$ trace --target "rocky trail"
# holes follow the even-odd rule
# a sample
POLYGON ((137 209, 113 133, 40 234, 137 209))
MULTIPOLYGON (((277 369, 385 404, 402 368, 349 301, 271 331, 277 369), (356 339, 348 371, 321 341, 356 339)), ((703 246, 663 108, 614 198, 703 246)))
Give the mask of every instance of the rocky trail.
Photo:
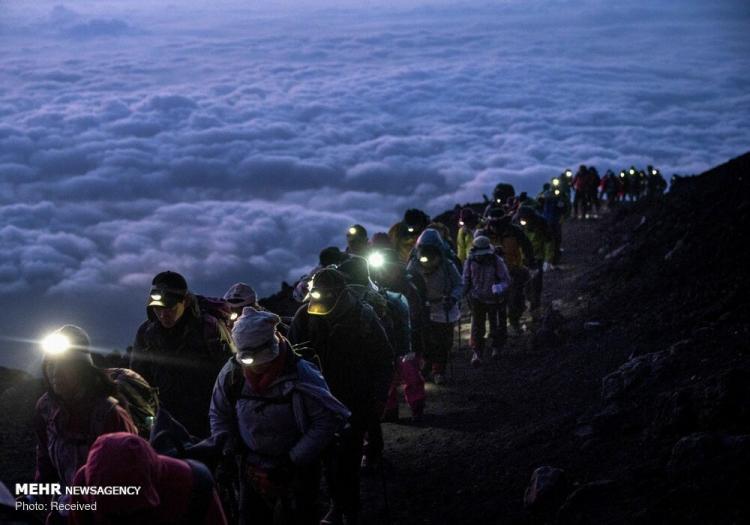
MULTIPOLYGON (((700 175, 676 182, 664 199, 629 203, 594 220, 569 222, 565 225, 563 267, 544 276, 544 304, 560 314, 549 314, 536 326, 527 318, 527 332, 510 336, 505 351, 497 361, 486 360, 480 369, 470 368, 468 311, 464 313, 460 344, 455 347, 446 385, 428 384, 427 410, 422 421, 413 424, 403 403, 399 423, 384 423, 385 467, 363 475, 363 524, 405 523, 612 524, 689 523, 736 524, 750 522, 750 380, 748 294, 750 199, 750 153, 700 175)), ((27 479, 32 471, 34 438, 29 425, 39 390, 38 381, 14 371, 0 370, 0 478, 8 484, 27 479)))

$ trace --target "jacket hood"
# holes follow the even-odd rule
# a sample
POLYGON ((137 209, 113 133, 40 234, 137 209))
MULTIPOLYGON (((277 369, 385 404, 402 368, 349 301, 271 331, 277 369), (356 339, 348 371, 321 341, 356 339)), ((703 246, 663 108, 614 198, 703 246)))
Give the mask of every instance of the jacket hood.
POLYGON ((160 504, 160 498, 156 488, 161 472, 162 459, 145 440, 134 434, 119 432, 100 436, 91 447, 86 464, 83 468, 86 484, 90 486, 141 486, 139 495, 113 496, 99 495, 91 497, 92 502, 96 502, 98 511, 104 513, 117 513, 125 510, 129 511, 153 508, 160 504))
POLYGON ((424 230, 417 240, 416 245, 418 247, 429 246, 433 246, 438 248, 442 251, 444 248, 444 243, 438 231, 429 227, 428 229, 424 230))

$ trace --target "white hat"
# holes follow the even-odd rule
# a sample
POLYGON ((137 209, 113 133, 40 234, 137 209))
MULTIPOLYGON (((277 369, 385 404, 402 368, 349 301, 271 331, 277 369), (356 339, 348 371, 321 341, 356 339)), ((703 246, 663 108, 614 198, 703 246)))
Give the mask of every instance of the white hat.
POLYGON ((238 282, 231 286, 228 291, 224 294, 223 299, 228 302, 234 307, 247 306, 255 304, 257 300, 257 296, 256 293, 252 287, 242 282, 238 282))
POLYGON ((237 359, 241 364, 250 365, 248 364, 259 365, 269 362, 279 355, 279 342, 275 335, 276 327, 281 320, 279 316, 270 312, 257 310, 248 306, 243 309, 242 314, 235 323, 232 330, 232 335, 238 349, 237 359))
POLYGON ((486 255, 494 253, 494 248, 490 242, 490 239, 485 236, 481 235, 477 236, 473 239, 472 248, 470 253, 474 255, 486 255))

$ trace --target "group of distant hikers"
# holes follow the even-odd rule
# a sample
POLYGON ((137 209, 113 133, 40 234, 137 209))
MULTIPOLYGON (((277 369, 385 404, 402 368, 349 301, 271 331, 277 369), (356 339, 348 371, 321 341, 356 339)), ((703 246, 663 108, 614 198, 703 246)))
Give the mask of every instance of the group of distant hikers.
MULTIPOLYGON (((521 334, 521 318, 528 306, 532 322, 540 316, 543 275, 559 266, 563 223, 570 216, 572 187, 577 217, 598 208, 596 169, 582 166, 575 176, 568 171, 550 181, 535 200, 505 184, 498 184, 486 206, 457 208, 453 229, 412 208, 389 231, 371 235, 358 223, 347 229, 345 250, 330 246, 320 251, 318 265, 295 284, 294 297, 302 304, 292 317, 282 317, 261 307, 252 286, 236 282, 220 299, 194 294, 181 274, 167 270, 153 277, 146 304, 147 319, 138 329, 127 368, 100 368, 86 331, 74 325, 63 326, 44 340, 43 376, 48 390, 37 402, 34 426, 38 440, 34 482, 78 486, 139 486, 139 495, 87 494, 58 497, 56 510, 46 514, 46 523, 99 524, 136 523, 140 525, 169 523, 224 524, 352 524, 360 521, 360 470, 380 466, 384 447, 381 422, 399 420, 398 392, 402 388, 414 422, 420 421, 425 410, 425 381, 444 384, 462 299, 471 310, 471 365, 502 356, 509 329, 521 334), (322 475, 330 501, 327 513, 318 511, 322 475)), ((611 204, 635 193, 619 182, 613 191, 609 173, 597 183, 611 204)), ((42 500, 27 495, 22 501, 29 506, 42 500)))

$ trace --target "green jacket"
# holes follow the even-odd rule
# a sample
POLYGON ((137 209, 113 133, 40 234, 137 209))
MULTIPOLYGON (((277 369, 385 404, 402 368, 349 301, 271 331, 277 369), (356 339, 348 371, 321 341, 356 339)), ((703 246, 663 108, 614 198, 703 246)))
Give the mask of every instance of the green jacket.
POLYGON ((466 261, 469 251, 472 246, 474 235, 474 231, 463 225, 458 231, 456 243, 457 249, 457 257, 462 263, 466 261))

